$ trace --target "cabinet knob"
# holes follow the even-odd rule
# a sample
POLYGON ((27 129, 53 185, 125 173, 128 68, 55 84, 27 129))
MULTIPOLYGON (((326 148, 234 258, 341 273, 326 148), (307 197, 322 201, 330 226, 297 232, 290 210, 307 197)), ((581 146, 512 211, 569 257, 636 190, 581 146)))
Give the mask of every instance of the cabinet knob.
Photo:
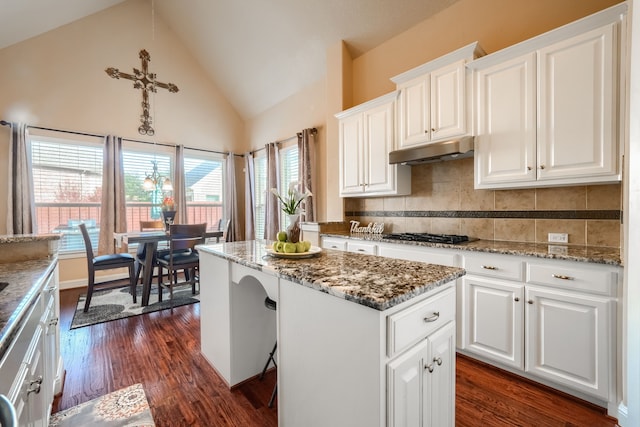
POLYGON ((515 297, 514 300, 515 302, 519 302, 520 298, 519 300, 519 297, 515 297))
POLYGON ((564 280, 574 280, 574 278, 570 276, 554 274, 552 274, 552 277, 564 280))
POLYGON ((528 171, 532 170, 532 167, 531 166, 527 166, 527 170, 530 170, 528 171))
POLYGON ((498 268, 494 266, 482 265, 483 270, 484 269, 491 270, 498 270, 498 268))
POLYGON ((51 326, 56 326, 58 324, 59 320, 58 316, 50 319, 48 325, 51 326))
POLYGON ((359 252, 365 252, 365 250, 361 248, 356 250, 359 252))
POLYGON ((527 303, 532 305, 533 303, 534 305, 534 301, 530 299, 530 300, 527 301, 527 303))
POLYGON ((433 361, 437 363, 438 366, 441 366, 442 364, 442 358, 440 357, 435 358, 434 356, 433 361))
POLYGON ((544 165, 540 165, 540 169, 542 170, 546 168, 545 167, 544 165))
POLYGON ((429 323, 427 322, 432 322, 436 321, 439 317, 440 313, 438 312, 434 312, 433 315, 426 317, 423 318, 423 321, 429 323))
POLYGON ((432 371, 433 373, 434 368, 433 364, 429 364, 431 365, 426 365, 425 364, 424 369, 431 373, 432 371))
POLYGON ((431 128, 431 132, 436 132, 436 129, 435 128, 431 128))

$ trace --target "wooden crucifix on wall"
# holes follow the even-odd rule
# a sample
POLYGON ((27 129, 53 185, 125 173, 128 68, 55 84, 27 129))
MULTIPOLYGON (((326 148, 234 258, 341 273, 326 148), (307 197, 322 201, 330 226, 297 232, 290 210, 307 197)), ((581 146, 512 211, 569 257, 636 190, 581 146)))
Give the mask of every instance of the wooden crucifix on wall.
POLYGON ((140 118, 141 124, 138 129, 140 134, 153 136, 155 132, 151 125, 152 119, 150 112, 149 92, 157 92, 157 87, 165 89, 172 93, 176 93, 179 89, 175 84, 169 83, 163 83, 156 81, 156 74, 148 71, 148 65, 150 61, 150 55, 144 48, 139 54, 142 65, 141 71, 136 68, 133 69, 134 74, 122 73, 116 68, 109 67, 105 70, 108 75, 113 78, 118 79, 122 78, 134 81, 134 89, 141 89, 143 97, 142 104, 142 114, 140 118))

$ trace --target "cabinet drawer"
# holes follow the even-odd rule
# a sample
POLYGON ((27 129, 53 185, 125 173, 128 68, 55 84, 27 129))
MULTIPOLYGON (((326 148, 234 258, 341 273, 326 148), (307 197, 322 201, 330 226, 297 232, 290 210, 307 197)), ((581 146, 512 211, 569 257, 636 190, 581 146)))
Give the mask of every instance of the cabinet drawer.
POLYGON ((388 338, 388 357, 402 351, 421 340, 437 329, 449 322, 455 320, 455 288, 450 288, 428 299, 395 314, 389 316, 387 320, 388 338))
POLYGON ((595 268, 586 264, 578 266, 569 266, 562 264, 555 265, 547 264, 527 263, 527 283, 535 284, 592 293, 601 295, 616 296, 617 277, 617 273, 605 268, 595 268))
POLYGON ((355 242, 349 241, 347 244, 347 251, 352 252, 365 254, 376 255, 377 253, 377 244, 367 243, 355 242))
POLYGON ((342 239, 336 239, 323 237, 322 240, 322 247, 326 249, 333 249, 337 250, 346 251, 347 244, 346 240, 342 239))
POLYGON ((523 281, 523 261, 513 257, 494 255, 489 255, 483 254, 479 255, 464 256, 464 267, 468 274, 472 274, 517 281, 523 281))

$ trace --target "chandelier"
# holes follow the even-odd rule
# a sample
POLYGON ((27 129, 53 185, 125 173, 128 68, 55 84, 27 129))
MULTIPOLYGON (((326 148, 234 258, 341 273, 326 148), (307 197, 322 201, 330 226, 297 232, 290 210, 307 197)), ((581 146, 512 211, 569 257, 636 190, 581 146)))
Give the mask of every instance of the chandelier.
POLYGON ((155 159, 150 162, 153 164, 153 172, 147 175, 143 183, 143 189, 147 191, 159 190, 166 191, 173 191, 172 183, 169 177, 165 177, 160 175, 158 171, 157 162, 155 159))

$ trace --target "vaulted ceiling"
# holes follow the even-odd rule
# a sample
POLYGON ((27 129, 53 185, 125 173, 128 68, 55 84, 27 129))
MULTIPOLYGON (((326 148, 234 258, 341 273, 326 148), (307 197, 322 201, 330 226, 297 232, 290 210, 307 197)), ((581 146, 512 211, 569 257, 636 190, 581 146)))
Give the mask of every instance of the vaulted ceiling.
MULTIPOLYGON (((321 78, 326 72, 326 48, 344 39, 354 58, 444 9, 459 0, 179 0, 150 0, 150 7, 177 35, 209 74, 211 79, 222 91, 241 116, 247 119, 259 114, 321 78)), ((51 30, 117 4, 126 0, 59 0, 53 1, 21 0, 4 0, 0 14, 0 49, 51 30)))

